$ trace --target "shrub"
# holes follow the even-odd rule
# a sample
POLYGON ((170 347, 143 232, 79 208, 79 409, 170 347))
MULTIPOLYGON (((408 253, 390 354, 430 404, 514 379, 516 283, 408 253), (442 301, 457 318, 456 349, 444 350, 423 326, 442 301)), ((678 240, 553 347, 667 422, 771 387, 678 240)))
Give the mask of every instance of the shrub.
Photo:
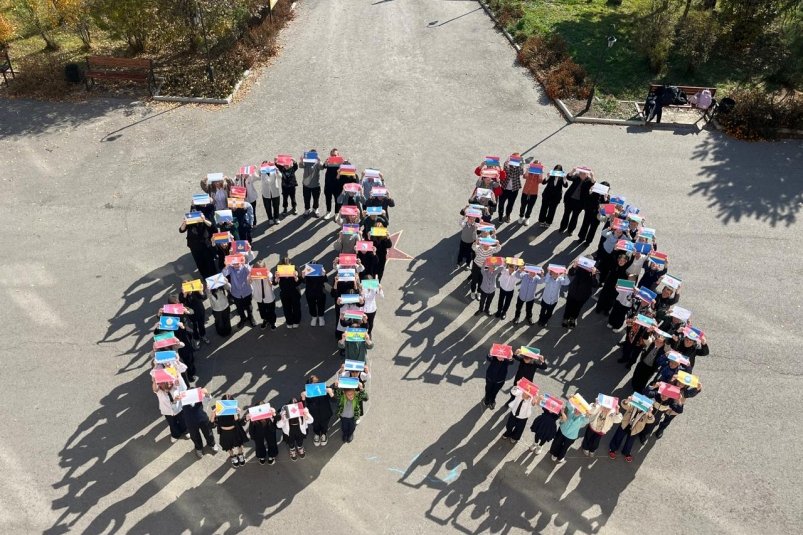
POLYGON ((569 98, 584 99, 588 97, 590 90, 587 73, 584 68, 579 65, 569 58, 566 58, 558 65, 549 71, 544 78, 544 86, 548 96, 552 99, 564 99, 569 98))
POLYGON ((568 47, 567 42, 558 34, 554 33, 544 37, 537 35, 531 36, 526 40, 522 46, 518 56, 519 62, 534 71, 540 71, 547 70, 560 64, 564 61, 569 58, 568 47))
POLYGON ((725 131, 736 138, 745 140, 774 139, 778 137, 778 128, 785 128, 797 130, 803 129, 803 97, 790 92, 784 95, 771 94, 761 89, 741 89, 729 95, 737 102, 735 108, 728 114, 719 115, 717 118, 725 131))
POLYGON ((0 12, 0 45, 4 45, 10 41, 14 36, 15 38, 16 30, 10 21, 0 12))
POLYGON ((506 28, 520 20, 524 15, 524 7, 522 2, 518 0, 491 0, 488 4, 495 14, 500 24, 501 25, 506 28))
POLYGON ((719 28, 714 17, 710 11, 691 11, 687 16, 684 22, 678 26, 678 33, 676 41, 676 48, 677 56, 687 62, 687 72, 692 73, 700 66, 709 60, 715 47, 718 38, 717 29, 719 28))

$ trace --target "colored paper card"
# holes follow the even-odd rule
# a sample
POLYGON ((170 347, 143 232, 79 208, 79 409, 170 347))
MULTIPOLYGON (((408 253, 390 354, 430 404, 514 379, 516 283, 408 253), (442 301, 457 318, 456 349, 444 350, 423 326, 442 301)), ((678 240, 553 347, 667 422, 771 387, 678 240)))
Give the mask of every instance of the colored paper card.
POLYGON ((371 252, 375 250, 375 247, 372 241, 365 241, 361 240, 356 243, 355 248, 356 252, 371 252))
POLYGON ((340 296, 341 304, 355 304, 359 303, 360 298, 360 294, 344 294, 340 296))
POLYGON ((343 234, 350 235, 359 234, 359 224, 344 224, 341 231, 343 234))
POLYGON ((358 321, 362 321, 365 316, 363 312, 359 310, 355 309, 351 309, 343 312, 343 318, 347 320, 353 321, 354 320, 358 321))
POLYGON ((533 265, 525 265, 524 270, 527 273, 537 275, 543 274, 543 270, 544 269, 539 266, 533 265))
MULTIPOLYGON (((642 223, 644 219, 640 216, 634 213, 630 213, 627 215, 627 219, 634 222, 638 223, 642 223)), ((630 208, 629 205, 628 208, 630 208)))
POLYGON ((470 209, 466 210, 465 215, 468 218, 476 218, 478 219, 482 217, 482 212, 478 210, 474 209, 470 209))
POLYGON ((524 265, 524 261, 522 258, 514 257, 505 257, 505 264, 509 265, 518 266, 522 266, 524 265))
POLYGON ((542 408, 554 414, 559 414, 563 410, 564 402, 562 399, 548 394, 544 394, 542 399, 539 404, 542 408))
POLYGON ((521 346, 519 349, 519 355, 522 357, 533 358, 537 358, 541 357, 541 353, 540 349, 528 346, 521 346))
POLYGON ((227 232, 218 232, 213 234, 212 239, 215 244, 220 245, 228 243, 232 240, 232 236, 230 232, 226 231, 227 232))
POLYGON ((275 158, 275 162, 279 165, 286 167, 292 166, 294 160, 292 156, 287 154, 280 154, 275 158))
POLYGON ((370 206, 365 208, 368 215, 374 215, 378 216, 382 215, 383 211, 384 211, 382 207, 380 206, 370 206))
POLYGON ((154 362, 157 364, 166 364, 178 360, 178 353, 175 351, 169 350, 167 351, 156 351, 154 354, 154 362))
POLYGON ((237 265, 241 265, 245 263, 245 256, 242 254, 235 254, 231 255, 226 255, 224 259, 224 264, 227 266, 237 265))
POLYGON ((307 398, 310 398, 326 396, 326 383, 312 383, 305 385, 305 393, 307 398))
POLYGON ((375 169, 368 168, 364 170, 363 175, 366 178, 381 178, 381 174, 379 170, 375 169))
POLYGON ((187 406, 196 404, 202 402, 204 398, 203 392, 201 388, 196 388, 187 390, 181 394, 181 402, 182 406, 187 406))
POLYGON ((215 211, 215 219, 216 223, 220 224, 225 223, 233 223, 233 215, 232 211, 227 209, 228 210, 219 210, 215 211))
POLYGON ((337 385, 339 389, 345 390, 350 389, 355 389, 355 390, 359 388, 359 379, 355 377, 339 377, 337 385))
POLYGON ((277 172, 277 170, 275 166, 271 164, 262 164, 260 167, 260 174, 266 174, 264 175, 272 174, 277 172))
POLYGON ((388 196, 388 191, 386 187, 382 187, 376 186, 371 188, 370 195, 371 197, 375 197, 379 198, 388 196))
POLYGON ((159 383, 172 383, 177 380, 177 376, 172 375, 167 369, 157 368, 152 371, 151 374, 154 382, 159 383))
POLYGON ((218 416, 233 416, 237 414, 238 404, 237 400, 218 400, 215 405, 215 414, 218 416))
POLYGON ((246 206, 245 200, 231 197, 227 199, 227 205, 229 209, 244 209, 246 206))
POLYGON ((326 161, 326 163, 334 166, 339 165, 340 165, 344 162, 344 158, 340 156, 330 156, 326 161))
POLYGON ((357 172, 357 170, 356 166, 348 164, 342 164, 339 169, 339 173, 343 175, 354 176, 356 176, 357 172))
POLYGON ((294 277, 296 270, 294 265, 279 264, 276 269, 277 276, 281 278, 284 277, 294 277))
POLYGON ((552 272, 553 273, 560 274, 558 275, 565 273, 567 270, 565 266, 556 264, 549 264, 548 267, 548 271, 552 272))
POLYGON ((362 191, 360 184, 354 183, 348 183, 343 185, 343 191, 349 192, 352 193, 358 193, 362 191))
POLYGON ((616 250, 628 252, 635 252, 635 246, 632 241, 626 240, 618 240, 615 247, 616 250))
POLYGON ((503 266, 506 260, 502 257, 496 256, 490 256, 485 259, 484 265, 487 267, 492 267, 503 266))
POLYGON ((577 265, 583 269, 590 271, 594 269, 596 262, 592 259, 583 256, 578 259, 577 265))
POLYGON ((153 346, 154 350, 157 350, 176 345, 181 342, 176 337, 171 334, 169 338, 165 338, 157 340, 155 340, 153 346))
POLYGON ((598 406, 612 410, 616 410, 618 406, 618 397, 610 396, 601 393, 597 395, 596 403, 598 406))
POLYGON ((249 417, 251 421, 258 421, 275 417, 275 410, 271 407, 269 403, 265 404, 259 405, 254 407, 250 407, 248 410, 249 417))
POLYGON ((370 228, 370 235, 374 237, 387 237, 388 235, 388 231, 386 227, 375 227, 377 226, 370 228))
POLYGON ((510 166, 517 167, 521 167, 522 161, 520 157, 511 157, 508 161, 508 165, 510 166))
POLYGON ((195 279, 190 281, 186 281, 182 283, 182 292, 186 293, 199 292, 203 292, 203 284, 200 279, 195 279))
POLYGON ((224 180, 224 174, 222 173, 210 173, 208 174, 207 175, 207 183, 219 182, 224 180))
POLYGON ((479 199, 488 199, 492 198, 493 193, 492 190, 485 188, 477 188, 475 193, 475 197, 479 199))
POLYGON ((340 208, 340 215, 344 217, 351 217, 359 215, 359 209, 357 206, 345 205, 340 208))
POLYGON ((228 282, 226 277, 221 273, 220 273, 207 278, 206 279, 207 287, 211 290, 219 288, 225 286, 228 282))
POLYGON ((578 393, 576 393, 568 399, 569 403, 582 414, 587 414, 590 410, 590 406, 586 400, 578 393))
POLYGON ((564 171, 556 170, 552 169, 554 170, 550 171, 550 176, 559 177, 563 177, 565 176, 565 172, 564 171))
POLYGON ((283 408, 286 414, 288 419, 295 418, 302 418, 304 410, 304 405, 301 403, 296 403, 294 404, 289 404, 284 406, 283 408))
POLYGON ((660 282, 676 291, 681 285, 683 281, 679 278, 675 277, 668 274, 664 274, 661 278, 660 282))
POLYGON ((676 351, 670 350, 666 355, 669 360, 678 363, 678 364, 686 367, 690 366, 690 361, 687 357, 676 351))
POLYGON ((602 215, 609 216, 614 214, 616 210, 616 205, 609 203, 608 204, 604 204, 600 206, 600 212, 602 215))
POLYGON ((194 194, 192 197, 192 204, 196 206, 202 206, 207 205, 212 203, 211 197, 207 194, 194 194))
POLYGON ((362 361, 346 359, 344 363, 344 371, 354 371, 363 372, 365 368, 365 362, 362 361))
MULTIPOLYGON (((638 214, 640 213, 640 209, 634 205, 630 204, 626 204, 628 205, 625 205, 625 213, 629 215, 631 214, 633 215, 638 214)), ((643 219, 639 217, 637 222, 642 223, 643 219)))
MULTIPOLYGON (((344 331, 347 333, 358 333, 367 334, 368 330, 367 328, 355 327, 349 327, 344 331)), ((362 311, 358 310, 354 311, 362 313, 362 311)))
POLYGON ((619 195, 615 195, 610 197, 610 203, 622 206, 624 206, 624 205, 626 201, 626 197, 619 195))
POLYGON ((668 260, 668 255, 665 253, 655 251, 650 254, 649 258, 651 262, 659 266, 665 266, 668 260))
POLYGON ((645 255, 649 255, 652 249, 652 245, 648 243, 640 242, 636 242, 634 246, 635 251, 641 254, 645 255))
MULTIPOLYGON (((491 233, 495 232, 495 227, 493 224, 487 223, 478 223, 476 227, 477 232, 491 232, 491 233)), ((481 217, 481 213, 480 216, 478 217, 481 217)))
POLYGON ((310 152, 304 152, 303 157, 303 159, 302 157, 304 163, 316 163, 319 159, 317 152, 313 151, 308 151, 310 152))
POLYGON ((203 222, 203 214, 198 211, 193 211, 185 213, 185 224, 195 224, 203 222))
POLYGON ((363 289, 368 290, 378 290, 379 288, 379 281, 376 279, 364 279, 361 284, 363 289))
POLYGON ((158 328, 161 330, 175 331, 179 329, 179 318, 172 316, 168 316, 164 315, 159 317, 159 324, 158 328))
POLYGON ((647 304, 651 304, 654 303, 657 296, 657 294, 645 287, 642 287, 638 289, 637 297, 643 302, 647 304))
POLYGON ((304 277, 320 277, 325 276, 324 266, 320 264, 306 264, 303 269, 302 273, 304 277))
POLYGON ((231 197, 239 199, 245 199, 247 191, 245 187, 239 186, 232 186, 230 189, 230 193, 231 197))
POLYGON ((491 155, 492 156, 485 156, 484 161, 485 165, 494 166, 499 166, 500 164, 500 157, 491 155))
POLYGON ((512 346, 504 344, 494 343, 491 348, 490 353, 491 356, 496 358, 503 359, 512 359, 513 354, 513 350, 512 346))
POLYGON ((256 174, 256 167, 252 165, 244 165, 239 168, 238 173, 239 175, 243 175, 248 176, 256 174))
POLYGON ((655 334, 662 337, 666 339, 668 339, 673 338, 671 334, 660 329, 655 329, 653 330, 654 334, 655 334))
POLYGON ((650 328, 656 325, 655 319, 649 317, 641 314, 638 314, 634 320, 635 324, 643 327, 650 328))
POLYGON ((653 400, 645 395, 638 393, 633 393, 630 403, 635 409, 644 412, 648 412, 653 406, 653 400))
POLYGON ((356 271, 353 269, 338 269, 337 273, 337 277, 339 281, 344 282, 354 281, 356 276, 356 271))
POLYGON ((616 229, 623 231, 627 231, 629 229, 629 225, 627 221, 623 219, 618 219, 618 218, 611 222, 611 228, 616 229))
POLYGON ((251 244, 246 240, 238 240, 233 242, 231 249, 231 253, 246 253, 251 251, 251 244))
POLYGON ((178 304, 164 304, 161 310, 163 314, 178 315, 183 315, 187 310, 183 304, 178 303, 178 304))
POLYGON ((681 370, 677 372, 677 380, 685 386, 695 389, 699 388, 699 378, 692 374, 681 370))
POLYGON ((357 254, 350 254, 340 254, 337 261, 338 265, 344 267, 353 266, 357 266, 357 254))
POLYGON ((655 237, 655 229, 651 228, 644 227, 639 230, 639 236, 642 236, 646 238, 651 239, 655 237))
POLYGON ((174 339, 175 337, 174 333, 166 332, 167 333, 162 332, 164 333, 158 333, 154 334, 154 342, 156 342, 168 339, 174 339))
POLYGON ((659 394, 665 397, 676 400, 680 398, 681 393, 679 387, 674 385, 668 384, 664 382, 659 382, 659 394))
POLYGON ((252 267, 250 274, 252 279, 257 280, 264 280, 269 279, 270 275, 269 269, 265 267, 252 267))
POLYGON ((685 322, 689 320, 692 314, 690 310, 684 308, 677 305, 674 305, 671 310, 669 316, 677 319, 683 322, 685 322))
POLYGON ((366 333, 358 332, 346 332, 345 338, 346 342, 358 343, 362 343, 366 341, 366 333))
POLYGON ((599 183, 595 183, 592 187, 590 191, 592 192, 590 193, 596 193, 602 195, 607 195, 609 191, 609 186, 599 183))
POLYGON ((522 376, 519 380, 516 385, 519 389, 528 394, 533 398, 538 395, 539 387, 535 384, 526 378, 522 376))
POLYGON ((704 334, 702 330, 689 326, 687 326, 683 331, 684 336, 694 341, 699 341, 704 334))
POLYGON ((528 173, 533 174, 542 175, 544 170, 543 166, 535 164, 531 164, 528 168, 528 173))

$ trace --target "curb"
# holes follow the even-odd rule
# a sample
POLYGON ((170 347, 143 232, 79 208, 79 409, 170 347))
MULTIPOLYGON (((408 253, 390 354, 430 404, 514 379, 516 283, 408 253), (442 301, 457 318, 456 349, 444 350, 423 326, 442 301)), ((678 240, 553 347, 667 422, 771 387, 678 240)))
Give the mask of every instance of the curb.
POLYGON ((514 48, 515 48, 517 52, 521 52, 521 47, 515 41, 511 35, 504 29, 490 9, 484 1, 485 0, 477 0, 478 2, 486 13, 494 22, 496 26, 503 34, 514 48))
POLYGON ((226 105, 230 104, 243 81, 248 77, 252 70, 248 69, 243 74, 240 79, 235 85, 231 93, 224 99, 201 97, 190 97, 163 95, 159 95, 152 97, 152 101, 165 102, 194 103, 199 104, 226 105))

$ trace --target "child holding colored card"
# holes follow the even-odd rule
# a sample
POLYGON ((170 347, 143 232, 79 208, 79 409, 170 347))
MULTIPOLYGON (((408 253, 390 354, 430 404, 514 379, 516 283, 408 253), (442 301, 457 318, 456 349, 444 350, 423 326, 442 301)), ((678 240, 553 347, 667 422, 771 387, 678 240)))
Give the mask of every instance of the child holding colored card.
MULTIPOLYGON (((593 241, 600 223, 600 205, 608 202, 610 196, 594 191, 594 185, 587 196, 583 204, 583 220, 581 224, 578 236, 578 240, 583 241, 587 246, 591 245, 593 241)), ((602 181, 601 185, 609 188, 610 184, 606 181, 602 181)))
POLYGON ((489 353, 486 357, 487 363, 486 375, 485 394, 482 402, 485 408, 495 409, 495 404, 496 396, 503 386, 506 380, 509 367, 512 362, 512 358, 507 358, 504 356, 493 356, 489 353))
POLYGON ((541 299, 541 306, 538 323, 541 327, 546 327, 548 322, 552 315, 558 301, 560 294, 562 288, 570 284, 570 280, 566 275, 566 270, 561 266, 548 265, 547 270, 548 275, 544 279, 544 287, 541 299))
POLYGON ((568 271, 568 275, 571 279, 567 293, 562 326, 566 328, 571 328, 576 327, 576 322, 584 305, 592 295, 597 282, 595 277, 597 268, 593 267, 589 269, 578 266, 578 261, 574 261, 568 271))
POLYGON ((530 428, 534 435, 534 439, 533 444, 529 447, 529 451, 533 452, 537 455, 541 453, 543 446, 548 442, 552 441, 556 435, 559 423, 559 419, 562 415, 561 411, 553 412, 546 407, 544 407, 541 414, 534 420, 530 428))
POLYGON ((303 443, 307 433, 308 426, 314 422, 314 419, 307 408, 302 404, 298 403, 298 398, 293 398, 289 403, 282 408, 281 413, 280 420, 277 426, 282 430, 288 447, 291 460, 294 461, 299 457, 303 459, 305 456, 305 451, 303 443))
POLYGON ((486 259, 501 250, 501 246, 497 239, 494 244, 486 243, 482 243, 476 239, 471 248, 475 255, 472 266, 470 289, 472 298, 479 300, 480 298, 478 291, 483 279, 483 268, 485 267, 486 259))
POLYGON ((274 288, 278 283, 268 270, 264 260, 260 260, 255 263, 249 278, 252 289, 252 294, 257 306, 260 316, 261 321, 260 328, 265 330, 269 325, 271 330, 275 330, 277 317, 275 303, 276 300, 274 288), (259 278, 256 278, 255 268, 260 273, 259 278), (262 274, 267 273, 267 278, 263 278, 262 274))
MULTIPOLYGON (((330 422, 333 415, 331 401, 334 397, 334 392, 332 388, 327 386, 325 389, 325 394, 321 396, 308 397, 306 391, 301 393, 301 397, 302 401, 309 411, 313 419, 313 446, 327 446, 328 440, 327 435, 330 422)), ((317 375, 311 375, 307 380, 307 385, 320 384, 321 382, 317 375)))
MULTIPOLYGON (((477 225, 481 219, 467 216, 461 218, 460 223, 461 232, 460 233, 460 240, 457 259, 457 267, 460 268, 462 263, 469 268, 473 257, 472 247, 477 237, 477 225)), ((462 216, 469 207, 467 206, 461 213, 462 216)))
POLYGON ((501 266, 486 266, 481 270, 481 282, 479 288, 480 297, 479 302, 479 307, 475 314, 478 315, 484 313, 491 316, 490 307, 494 297, 498 278, 500 271, 504 268, 501 266))
POLYGON ((305 295, 311 319, 310 326, 325 326, 324 316, 326 308, 326 293, 325 289, 326 281, 326 274, 322 265, 314 261, 304 266, 302 270, 303 280, 305 287, 305 295))
POLYGON ((534 266, 525 266, 517 273, 520 280, 519 292, 517 299, 513 321, 514 324, 519 324, 522 308, 525 308, 525 319, 530 325, 534 324, 532 315, 535 302, 535 294, 539 284, 544 282, 543 271, 540 267, 534 266))
POLYGON ((377 297, 384 297, 383 289, 376 279, 369 275, 367 280, 363 281, 361 292, 364 302, 362 309, 367 318, 367 326, 369 336, 372 332, 377 311, 377 297))
POLYGON ((226 337, 232 333, 230 303, 228 290, 230 287, 227 280, 225 285, 209 289, 209 298, 215 322, 215 330, 219 336, 226 337))
POLYGON ((171 437, 171 443, 173 443, 183 436, 189 437, 185 423, 182 414, 182 405, 178 395, 182 391, 177 378, 170 382, 165 382, 157 383, 155 379, 152 383, 152 389, 158 400, 160 412, 168 423, 171 437))
POLYGON ((186 219, 182 223, 179 228, 179 232, 187 234, 186 240, 187 246, 190 250, 199 272, 203 278, 209 277, 217 273, 215 258, 215 250, 211 243, 211 236, 215 231, 215 227, 211 221, 201 212, 202 222, 188 225, 186 219))
POLYGON ((255 453, 260 464, 266 464, 273 465, 278 454, 277 434, 276 415, 275 411, 267 414, 268 416, 257 419, 251 416, 252 409, 256 407, 267 405, 267 402, 263 400, 250 407, 248 412, 245 416, 245 421, 249 423, 249 434, 255 445, 255 453))
POLYGON ((627 271, 631 260, 626 252, 621 252, 616 256, 612 266, 607 273, 605 279, 601 281, 603 285, 599 295, 597 304, 595 308, 596 313, 608 315, 617 296, 617 280, 628 280, 627 271))
POLYGON ((525 183, 521 190, 522 194, 520 205, 518 223, 526 226, 530 224, 530 218, 538 197, 539 190, 543 177, 543 164, 537 159, 530 163, 524 176, 525 183))
POLYGON ((298 272, 295 269, 289 256, 285 255, 277 267, 274 276, 278 283, 280 291, 280 299, 287 327, 292 330, 299 327, 301 320, 301 307, 300 303, 301 297, 298 287, 301 283, 298 272))
POLYGON ((280 213, 279 208, 280 204, 281 186, 281 175, 278 169, 270 162, 266 160, 260 165, 261 189, 262 198, 268 221, 268 225, 273 225, 279 222, 280 213))
POLYGON ((578 439, 581 429, 588 423, 589 419, 587 415, 582 413, 578 408, 569 404, 565 404, 561 413, 559 428, 551 444, 550 451, 552 460, 561 463, 565 462, 565 456, 569 448, 578 439))
POLYGON ((638 409, 636 405, 631 403, 633 395, 620 403, 625 412, 621 424, 617 426, 614 434, 609 444, 609 459, 616 459, 620 446, 626 462, 632 462, 633 457, 631 453, 634 442, 637 435, 642 432, 646 425, 653 423, 655 419, 651 408, 646 412, 638 409))
POLYGON ((511 391, 513 399, 507 404, 510 409, 510 414, 506 423, 506 429, 501 438, 508 439, 512 444, 516 444, 521 437, 526 426, 526 424, 533 411, 533 407, 539 402, 538 398, 532 396, 515 385, 511 391))
POLYGON ((334 392, 337 403, 337 416, 340 418, 343 442, 348 443, 352 442, 354 433, 356 429, 356 421, 360 419, 362 415, 362 405, 368 399, 366 394, 362 389, 362 385, 358 384, 358 389, 337 387, 334 392))
POLYGON ((305 217, 318 217, 319 211, 320 191, 321 193, 320 180, 321 162, 315 149, 311 149, 302 155, 303 176, 302 177, 302 193, 305 211, 304 213, 305 217))
POLYGON ((639 439, 642 445, 646 443, 653 431, 657 426, 657 431, 655 435, 657 439, 662 438, 664 431, 676 416, 682 413, 684 409, 684 398, 680 388, 666 383, 659 383, 655 387, 647 390, 645 395, 654 400, 653 410, 655 417, 655 421, 650 424, 646 425, 639 435, 639 439))
POLYGON ((298 168, 298 164, 295 160, 291 158, 287 162, 282 158, 280 163, 278 156, 275 161, 275 165, 281 176, 282 202, 282 211, 281 218, 288 216, 288 207, 291 207, 293 216, 297 214, 296 190, 298 183, 295 175, 298 168))
MULTIPOLYGON (((498 282, 500 293, 495 317, 505 321, 506 314, 510 306, 516 285, 520 279, 519 274, 520 272, 515 262, 511 263, 507 262, 504 268, 500 270, 498 277, 498 282)), ((521 270, 524 267, 522 262, 521 270)), ((519 260, 517 259, 508 259, 511 260, 519 260)))
MULTIPOLYGON (((219 409, 228 407, 218 403, 215 409, 211 413, 211 423, 218 428, 219 441, 221 448, 228 453, 231 464, 235 468, 245 464, 245 460, 243 450, 243 443, 249 439, 243 428, 241 418, 241 412, 238 406, 235 410, 234 414, 219 414, 219 409)), ((224 394, 221 399, 224 401, 233 401, 231 394, 224 394)))
POLYGON ((501 193, 498 206, 498 215, 499 221, 509 223, 512 211, 521 186, 521 180, 523 173, 522 167, 523 163, 520 153, 513 153, 504 164, 502 175, 500 178, 501 188, 501 193))
POLYGON ((562 166, 558 163, 549 174, 542 179, 542 185, 545 185, 542 195, 542 202, 538 220, 540 227, 547 228, 552 224, 557 207, 560 203, 564 188, 568 187, 568 182, 566 181, 562 166))
POLYGON ((324 216, 325 219, 329 219, 338 212, 339 208, 335 205, 334 214, 332 213, 333 203, 342 191, 342 184, 339 182, 338 175, 339 166, 343 163, 343 159, 340 154, 337 148, 332 148, 329 156, 323 164, 325 170, 324 183, 324 194, 327 212, 324 216))
POLYGON ((618 399, 617 403, 607 406, 600 405, 598 402, 591 403, 591 409, 588 415, 589 421, 581 446, 583 453, 589 457, 593 456, 598 448, 602 438, 615 425, 621 422, 622 416, 618 409, 618 399))

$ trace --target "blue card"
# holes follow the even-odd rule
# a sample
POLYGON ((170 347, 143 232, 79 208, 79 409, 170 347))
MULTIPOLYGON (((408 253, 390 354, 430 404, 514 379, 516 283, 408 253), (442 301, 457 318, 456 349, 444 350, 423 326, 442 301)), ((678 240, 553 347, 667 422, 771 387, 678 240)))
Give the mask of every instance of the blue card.
POLYGON ((651 244, 647 243, 643 243, 639 242, 634 244, 635 248, 635 250, 642 254, 646 255, 650 253, 652 248, 651 244))
POLYGON ((326 395, 326 383, 313 383, 311 384, 305 384, 305 393, 307 398, 321 397, 326 395))
POLYGON ((360 372, 364 371, 365 367, 365 362, 361 361, 345 359, 344 370, 347 371, 356 371, 360 372))
POLYGON ((179 329, 179 318, 172 316, 168 316, 162 315, 159 320, 159 329, 164 330, 175 331, 179 329))
POLYGON ((359 389, 359 379, 355 377, 338 377, 338 388, 343 389, 359 389))
POLYGON ((376 215, 378 216, 382 214, 383 210, 384 209, 380 206, 370 206, 366 208, 366 212, 370 215, 376 215))
POLYGON ((325 276, 324 266, 320 264, 306 264, 302 271, 302 276, 307 277, 320 277, 325 276))
POLYGON ((178 360, 178 353, 175 351, 156 351, 154 355, 154 360, 156 364, 166 364, 178 360))
POLYGON ((341 302, 343 304, 355 304, 359 302, 360 296, 359 294, 344 294, 340 296, 341 302))

